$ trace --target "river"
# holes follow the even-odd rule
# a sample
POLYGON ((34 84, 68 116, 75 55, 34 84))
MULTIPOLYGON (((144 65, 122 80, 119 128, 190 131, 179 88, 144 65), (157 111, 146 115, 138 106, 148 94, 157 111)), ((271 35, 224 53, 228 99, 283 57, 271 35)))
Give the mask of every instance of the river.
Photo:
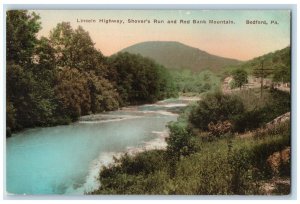
POLYGON ((128 107, 119 110, 106 113, 81 117, 79 121, 70 125, 42 128, 37 128, 29 129, 13 135, 6 142, 6 191, 10 194, 73 194, 80 195, 98 188, 100 184, 97 179, 101 166, 107 165, 113 161, 113 156, 119 156, 126 152, 132 154, 149 149, 162 149, 166 147, 165 139, 168 135, 166 124, 177 119, 176 111, 187 105, 188 100, 169 99, 152 104, 128 107))

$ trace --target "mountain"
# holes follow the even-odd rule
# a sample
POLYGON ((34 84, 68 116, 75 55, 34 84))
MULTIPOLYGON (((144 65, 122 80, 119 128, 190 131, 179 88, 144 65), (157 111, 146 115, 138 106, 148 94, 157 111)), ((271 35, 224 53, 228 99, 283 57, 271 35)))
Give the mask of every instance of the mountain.
POLYGON ((139 54, 145 57, 151 58, 160 64, 164 65, 166 68, 173 69, 189 69, 195 72, 198 72, 203 70, 208 69, 215 72, 220 72, 224 66, 235 65, 240 64, 240 61, 234 59, 226 58, 210 54, 197 48, 192 47, 178 42, 168 41, 151 41, 147 42, 144 42, 133 45, 122 50, 119 52, 127 52, 135 54, 139 54))

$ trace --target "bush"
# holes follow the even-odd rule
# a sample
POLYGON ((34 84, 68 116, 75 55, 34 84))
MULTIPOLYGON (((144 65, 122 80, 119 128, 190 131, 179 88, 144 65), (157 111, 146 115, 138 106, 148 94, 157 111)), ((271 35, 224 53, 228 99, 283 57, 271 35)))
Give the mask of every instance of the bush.
POLYGON ((226 133, 230 133, 232 129, 232 123, 227 120, 222 122, 219 121, 215 124, 212 122, 208 124, 208 128, 210 132, 213 136, 220 137, 221 135, 225 135, 226 133))
POLYGON ((107 167, 104 167, 100 173, 99 178, 101 185, 99 189, 91 194, 149 194, 152 192, 158 193, 155 187, 159 183, 164 181, 157 180, 155 179, 163 176, 161 175, 165 175, 164 170, 166 163, 165 151, 161 150, 153 150, 139 153, 135 156, 130 156, 127 154, 123 155, 120 159, 115 159, 115 163, 107 167))
POLYGON ((178 122, 174 122, 167 125, 170 130, 170 135, 166 140, 168 145, 167 148, 167 153, 168 157, 177 160, 182 156, 186 156, 191 154, 196 151, 195 150, 195 144, 193 139, 193 135, 190 129, 188 129, 185 125, 178 122))
POLYGON ((203 143, 203 147, 200 152, 185 158, 177 164, 176 175, 174 178, 176 188, 174 194, 205 195, 231 195, 236 194, 240 195, 257 193, 257 189, 255 184, 255 180, 253 176, 254 169, 251 163, 248 162, 249 157, 248 151, 240 153, 239 151, 240 147, 235 146, 237 140, 233 140, 234 148, 232 151, 227 139, 219 139, 221 140, 216 140, 210 143, 203 143))
MULTIPOLYGON (((241 132, 249 130, 253 130, 271 121, 277 117, 285 113, 290 111, 290 97, 289 93, 284 92, 276 90, 272 90, 267 94, 267 98, 263 98, 263 104, 259 101, 255 102, 257 106, 253 106, 252 109, 245 111, 238 115, 234 116, 232 120, 234 124, 234 131, 241 132)), ((243 98, 243 104, 247 103, 246 100, 250 97, 245 97, 247 98, 243 98)), ((261 100, 258 97, 257 100, 261 100)))
POLYGON ((189 119, 192 124, 196 127, 207 132, 208 128, 208 124, 212 122, 212 123, 216 123, 220 120, 222 122, 226 120, 232 121, 233 118, 236 117, 245 111, 244 106, 240 98, 236 97, 238 96, 226 95, 218 92, 213 94, 209 94, 202 100, 198 102, 198 106, 196 106, 195 110, 191 112, 189 119))
POLYGON ((233 118, 234 124, 234 131, 241 132, 247 131, 248 130, 252 130, 259 127, 262 124, 263 120, 263 116, 261 110, 254 110, 250 111, 247 111, 241 114, 240 114, 233 118))
POLYGON ((290 135, 291 133, 290 124, 290 120, 288 120, 286 121, 278 124, 271 128, 259 129, 258 128, 255 132, 254 130, 254 138, 259 139, 265 137, 267 137, 271 135, 279 135, 277 134, 286 135, 290 135))
POLYGON ((281 115, 291 110, 291 97, 290 93, 274 89, 271 89, 270 94, 271 92, 271 96, 264 108, 261 110, 264 114, 264 122, 268 122, 281 115))
POLYGON ((119 173, 124 173, 132 175, 145 174, 149 174, 154 172, 159 169, 164 165, 165 161, 165 152, 162 150, 153 150, 151 151, 147 151, 140 153, 135 156, 130 156, 127 154, 123 155, 120 159, 115 159, 115 164, 109 167, 104 167, 103 171, 101 173, 100 177, 103 178, 113 177, 114 174, 119 173))
POLYGON ((125 156, 121 161, 122 163, 121 167, 123 168, 126 173, 131 174, 149 174, 155 172, 155 171, 160 169, 160 168, 165 162, 165 156, 164 151, 160 150, 157 150, 153 151, 147 151, 139 154, 134 157, 125 156))

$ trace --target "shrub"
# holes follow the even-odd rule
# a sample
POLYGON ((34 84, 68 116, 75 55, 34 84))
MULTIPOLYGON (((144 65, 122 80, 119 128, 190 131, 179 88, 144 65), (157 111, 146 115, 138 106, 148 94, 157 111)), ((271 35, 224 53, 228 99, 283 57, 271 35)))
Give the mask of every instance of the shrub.
MULTIPOLYGON (((224 139, 220 139, 210 143, 203 143, 204 145, 201 151, 183 159, 177 164, 176 175, 174 178, 176 188, 174 194, 221 195, 244 194, 256 194, 255 178, 253 176, 254 169, 249 161, 250 156, 248 151, 243 152, 239 152, 240 147, 234 147, 234 150, 230 150, 228 141, 224 139)), ((232 141, 235 145, 236 140, 232 141)))
POLYGON ((175 122, 171 122, 168 126, 170 133, 169 137, 166 140, 167 144, 167 149, 168 167, 169 173, 171 177, 175 177, 174 176, 176 172, 176 165, 177 163, 180 159, 193 153, 196 151, 195 139, 193 136, 191 129, 187 128, 188 127, 184 124, 186 123, 175 122))
POLYGON ((274 89, 271 89, 270 94, 271 92, 271 97, 268 101, 266 105, 262 110, 262 111, 264 114, 264 122, 268 122, 272 120, 278 116, 290 111, 291 107, 291 98, 290 93, 274 89))
POLYGON ((99 178, 101 185, 99 189, 91 194, 145 194, 158 193, 155 186, 164 181, 154 180, 166 175, 164 171, 166 164, 165 151, 161 150, 153 150, 139 153, 135 156, 130 156, 127 154, 123 155, 120 159, 115 159, 115 163, 107 167, 104 167, 100 173, 99 178), (157 170, 159 172, 156 174, 157 170))
POLYGON ((231 132, 232 128, 232 125, 230 121, 227 120, 222 122, 220 121, 219 121, 215 124, 212 122, 211 121, 208 125, 208 128, 210 132, 213 136, 220 137, 220 136, 225 134, 231 132))
POLYGON ((165 156, 164 151, 160 150, 156 150, 154 151, 146 151, 135 156, 136 157, 131 157, 127 156, 122 159, 122 167, 126 173, 131 174, 149 174, 155 172, 155 171, 160 169, 160 168, 165 162, 165 156))
POLYGON ((166 140, 168 145, 167 148, 167 154, 168 156, 176 159, 177 160, 182 156, 186 156, 191 154, 191 153, 195 152, 195 144, 193 139, 193 135, 190 129, 189 129, 183 124, 177 122, 173 122, 168 125, 168 127, 170 130, 170 135, 166 140))
POLYGON ((254 155, 251 150, 251 148, 244 146, 244 148, 238 148, 233 150, 231 154, 229 154, 228 159, 229 166, 230 170, 230 182, 229 180, 230 190, 232 194, 235 194, 241 195, 250 194, 257 194, 258 192, 257 183, 255 182, 259 173, 258 169, 253 165, 252 159, 254 155))
POLYGON ((234 127, 234 131, 241 132, 255 129, 271 121, 278 116, 290 111, 290 97, 289 93, 284 92, 276 90, 271 90, 270 92, 266 92, 264 98, 262 99, 255 97, 255 94, 250 93, 247 97, 243 93, 242 100, 246 108, 250 100, 252 104, 252 108, 248 107, 246 111, 239 114, 233 117, 232 120, 234 127), (256 98, 256 101, 250 97, 256 98))
POLYGON ((236 96, 229 95, 225 95, 218 92, 213 94, 209 94, 202 100, 198 102, 198 106, 196 106, 195 110, 191 112, 189 119, 192 124, 196 127, 207 132, 208 128, 208 124, 212 122, 212 123, 216 123, 219 121, 231 120, 238 115, 244 112, 244 106, 240 98, 236 96))
POLYGON ((247 111, 234 117, 233 119, 234 127, 234 131, 241 132, 249 130, 252 130, 259 127, 263 122, 263 115, 260 109, 259 110, 255 110, 247 111))
POLYGON ((285 135, 290 135, 291 133, 290 124, 290 120, 287 120, 286 122, 280 123, 276 125, 272 128, 264 128, 266 129, 260 128, 262 129, 256 129, 258 130, 254 131, 254 138, 258 139, 272 135, 270 136, 275 135, 280 135, 278 134, 285 135))

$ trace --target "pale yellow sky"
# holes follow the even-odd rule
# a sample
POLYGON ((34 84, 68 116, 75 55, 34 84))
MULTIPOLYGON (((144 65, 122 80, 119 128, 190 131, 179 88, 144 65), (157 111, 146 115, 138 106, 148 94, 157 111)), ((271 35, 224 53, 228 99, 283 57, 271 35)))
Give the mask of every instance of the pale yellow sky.
POLYGON ((48 37, 50 31, 60 22, 70 22, 74 29, 81 26, 88 31, 97 48, 106 56, 116 53, 122 49, 137 43, 147 41, 177 41, 200 49, 212 54, 242 60, 247 60, 285 47, 290 45, 290 12, 286 10, 155 10, 61 10, 37 10, 41 17, 42 29, 38 35, 48 37), (185 20, 205 20, 207 24, 178 24, 180 19, 185 20), (98 22, 99 19, 105 19, 124 20, 123 24, 107 24, 98 22), (218 21, 227 20, 231 20, 235 24, 208 24, 209 19, 218 21), (137 24, 128 23, 128 19, 141 20, 150 20, 151 23, 137 24), (256 21, 266 21, 269 25, 259 24, 253 25, 245 24, 247 20, 256 21), (95 19, 97 23, 90 23, 76 22, 81 19, 95 19), (164 20, 164 24, 157 24, 153 23, 153 19, 164 20), (167 20, 177 20, 177 24, 167 24, 167 20), (271 24, 271 21, 277 21, 278 24, 271 24))

